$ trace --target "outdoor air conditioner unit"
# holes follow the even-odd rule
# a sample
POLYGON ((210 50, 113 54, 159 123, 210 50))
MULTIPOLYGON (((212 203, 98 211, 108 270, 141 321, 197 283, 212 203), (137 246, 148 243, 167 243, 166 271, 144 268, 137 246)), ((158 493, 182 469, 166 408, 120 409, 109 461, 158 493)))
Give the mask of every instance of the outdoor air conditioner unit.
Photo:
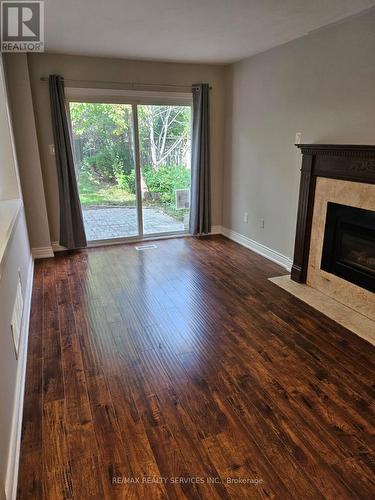
POLYGON ((176 209, 189 209, 190 207, 190 189, 177 189, 176 191, 175 189, 176 203, 176 209))

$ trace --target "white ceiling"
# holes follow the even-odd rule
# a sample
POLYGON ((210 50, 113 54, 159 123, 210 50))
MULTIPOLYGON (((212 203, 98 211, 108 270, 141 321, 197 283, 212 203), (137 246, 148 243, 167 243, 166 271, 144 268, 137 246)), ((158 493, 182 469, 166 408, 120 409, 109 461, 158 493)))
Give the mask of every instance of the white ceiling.
POLYGON ((194 62, 227 63, 238 60, 305 35, 309 32, 358 13, 375 5, 375 0, 132 0, 45 0, 45 33, 46 51, 51 52, 119 57, 124 58, 194 62))

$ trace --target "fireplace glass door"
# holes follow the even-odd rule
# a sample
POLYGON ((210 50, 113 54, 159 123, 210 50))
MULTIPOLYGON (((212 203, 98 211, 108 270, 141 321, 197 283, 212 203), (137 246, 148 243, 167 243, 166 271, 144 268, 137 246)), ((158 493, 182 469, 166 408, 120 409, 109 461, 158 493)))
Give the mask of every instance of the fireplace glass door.
POLYGON ((322 269, 347 280, 368 290, 375 292, 375 212, 359 208, 333 203, 328 203, 321 265, 322 269))
POLYGON ((362 234, 356 234, 356 232, 348 230, 344 230, 341 235, 340 248, 338 259, 346 265, 356 267, 366 273, 375 273, 375 241, 362 234))

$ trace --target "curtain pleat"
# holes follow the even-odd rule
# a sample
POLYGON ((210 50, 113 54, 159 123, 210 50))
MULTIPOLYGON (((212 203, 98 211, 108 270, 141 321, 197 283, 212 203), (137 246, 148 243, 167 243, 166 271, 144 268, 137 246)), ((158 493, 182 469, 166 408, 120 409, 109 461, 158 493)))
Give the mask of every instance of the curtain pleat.
POLYGON ((192 87, 193 103, 192 153, 191 162, 192 175, 191 184, 191 202, 189 232, 194 235, 208 234, 211 230, 211 213, 210 190, 210 159, 209 136, 209 84, 197 84, 192 87))
POLYGON ((62 77, 57 75, 50 75, 49 80, 50 99, 52 119, 52 124, 55 146, 55 154, 58 178, 59 196, 60 218, 60 235, 59 244, 69 249, 79 249, 87 246, 87 242, 85 233, 81 207, 75 171, 70 130, 65 104, 64 89, 64 82, 62 77))

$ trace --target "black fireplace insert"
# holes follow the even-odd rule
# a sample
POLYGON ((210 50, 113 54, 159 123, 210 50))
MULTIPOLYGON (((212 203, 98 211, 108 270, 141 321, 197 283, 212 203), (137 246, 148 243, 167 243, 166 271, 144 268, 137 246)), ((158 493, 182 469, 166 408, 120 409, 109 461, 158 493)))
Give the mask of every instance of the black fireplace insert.
POLYGON ((365 289, 375 292, 375 211, 328 202, 321 265, 321 269, 345 279, 365 289))

